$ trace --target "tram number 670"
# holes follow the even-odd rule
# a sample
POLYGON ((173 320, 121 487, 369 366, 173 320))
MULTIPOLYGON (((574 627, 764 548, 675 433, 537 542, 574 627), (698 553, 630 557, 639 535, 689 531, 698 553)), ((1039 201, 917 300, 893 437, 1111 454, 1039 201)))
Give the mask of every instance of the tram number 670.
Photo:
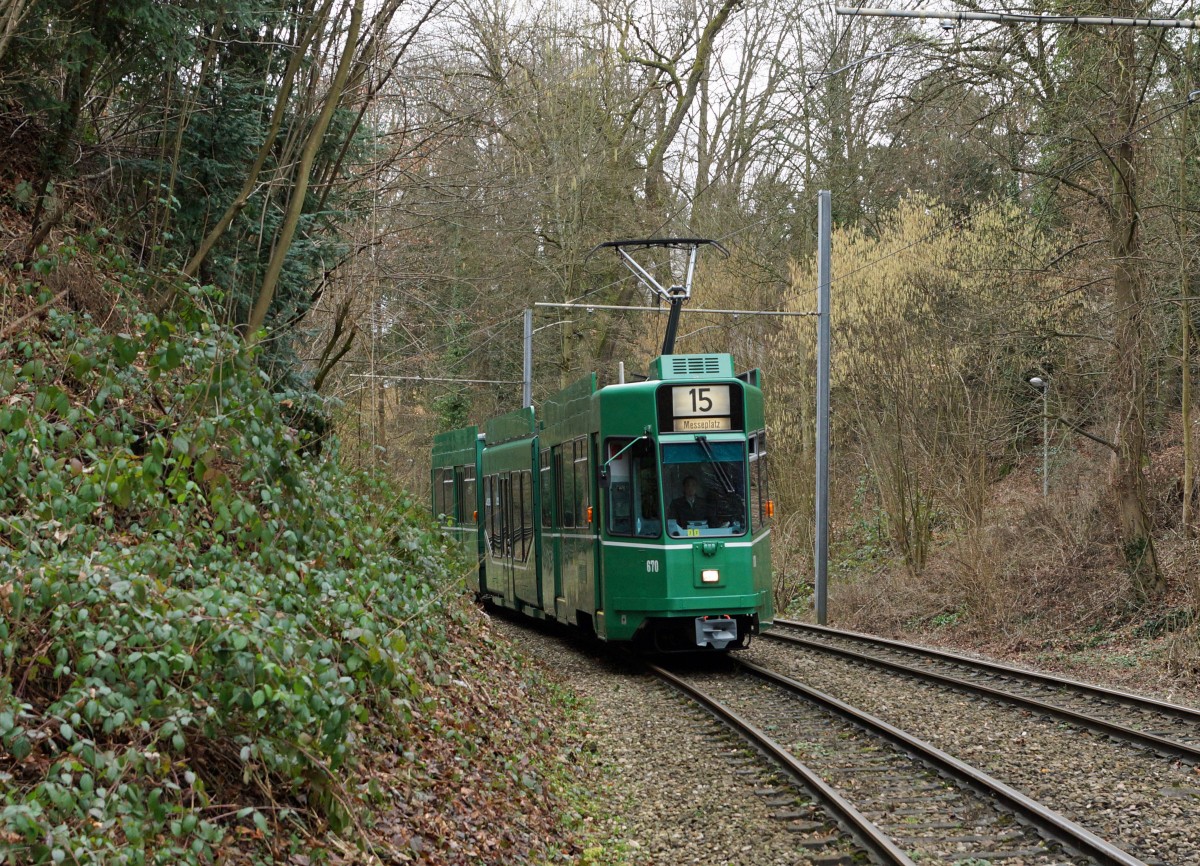
POLYGON ((660 561, 653 559, 646 560, 646 573, 659 573, 660 569, 660 561))

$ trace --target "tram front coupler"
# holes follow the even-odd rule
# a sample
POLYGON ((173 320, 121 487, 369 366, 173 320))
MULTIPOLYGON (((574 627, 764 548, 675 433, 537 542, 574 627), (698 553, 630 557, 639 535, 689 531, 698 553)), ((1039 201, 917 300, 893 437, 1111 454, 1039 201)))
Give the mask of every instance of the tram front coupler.
POLYGON ((701 648, 708 647, 717 650, 722 650, 738 639, 737 620, 730 616, 700 616, 695 618, 695 636, 696 646, 701 648))

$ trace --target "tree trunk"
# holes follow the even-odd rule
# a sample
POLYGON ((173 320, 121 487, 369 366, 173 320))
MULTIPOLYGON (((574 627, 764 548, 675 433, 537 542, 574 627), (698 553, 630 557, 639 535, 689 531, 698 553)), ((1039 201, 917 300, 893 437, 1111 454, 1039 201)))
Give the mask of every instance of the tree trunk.
MULTIPOLYGON (((303 31, 289 57, 288 62, 278 86, 276 101, 263 141, 260 145, 253 164, 249 168, 238 193, 217 222, 208 232, 197 249, 183 269, 183 273, 189 277, 196 277, 202 264, 237 216, 246 205, 251 195, 259 185, 261 175, 269 157, 275 148, 277 139, 285 118, 291 93, 311 41, 315 40, 327 21, 332 0, 323 0, 321 9, 314 15, 314 22, 303 31)), ((305 4, 304 16, 311 15, 312 2, 305 4)))
POLYGON ((697 43, 695 59, 687 77, 684 88, 658 136, 647 158, 647 172, 645 190, 647 203, 652 208, 660 207, 663 203, 665 180, 665 157, 695 99, 701 80, 707 76, 716 38, 742 0, 724 0, 713 16, 705 25, 697 43))
POLYGON ((29 9, 29 0, 0 0, 0 58, 2 58, 7 49, 8 45, 29 9))
POLYGON ((270 260, 247 324, 247 331, 252 337, 264 325, 282 269, 300 219, 314 161, 334 112, 339 103, 358 44, 363 13, 364 0, 354 0, 341 59, 321 110, 305 142, 290 193, 283 223, 273 245, 270 260))
POLYGON ((1119 140, 1109 157, 1112 191, 1109 212, 1110 247, 1112 256, 1112 299, 1115 318, 1113 376, 1118 414, 1114 439, 1116 449, 1112 466, 1112 480, 1118 512, 1118 530, 1135 597, 1141 602, 1160 597, 1167 587, 1156 556, 1146 501, 1142 467, 1147 458, 1146 395, 1147 372, 1145 359, 1147 338, 1144 303, 1145 280, 1142 259, 1135 144, 1139 105, 1135 59, 1135 31, 1131 28, 1121 28, 1114 40, 1119 126, 1117 130, 1119 140))

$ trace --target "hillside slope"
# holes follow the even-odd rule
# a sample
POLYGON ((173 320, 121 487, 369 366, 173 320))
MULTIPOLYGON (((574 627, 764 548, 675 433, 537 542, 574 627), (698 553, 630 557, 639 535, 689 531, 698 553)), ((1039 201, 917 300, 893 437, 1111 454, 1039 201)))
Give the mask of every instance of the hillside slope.
POLYGON ((31 268, 8 271, 0 329, 0 808, 0 863, 366 862, 377 851, 390 862, 511 862, 514 857, 550 860, 577 847, 558 812, 574 813, 578 742, 567 735, 564 707, 530 699, 538 675, 521 667, 461 601, 463 560, 409 496, 379 477, 345 471, 334 440, 321 441, 288 423, 301 410, 318 411, 304 394, 272 394, 247 345, 215 321, 205 290, 155 280, 176 299, 158 316, 138 304, 148 288, 99 237, 44 251, 31 268))

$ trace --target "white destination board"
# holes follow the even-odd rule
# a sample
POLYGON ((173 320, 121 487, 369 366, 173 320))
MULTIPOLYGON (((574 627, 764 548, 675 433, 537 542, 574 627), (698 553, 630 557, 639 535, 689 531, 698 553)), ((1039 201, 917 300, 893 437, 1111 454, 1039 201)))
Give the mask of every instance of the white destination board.
MULTIPOLYGON (((672 387, 672 397, 673 415, 676 419, 730 416, 730 387, 726 385, 691 385, 672 387)), ((676 429, 730 429, 709 427, 700 428, 683 426, 677 422, 676 429)))
POLYGON ((689 418, 679 418, 675 419, 674 427, 676 432, 731 431, 731 419, 727 417, 691 417, 689 418))

